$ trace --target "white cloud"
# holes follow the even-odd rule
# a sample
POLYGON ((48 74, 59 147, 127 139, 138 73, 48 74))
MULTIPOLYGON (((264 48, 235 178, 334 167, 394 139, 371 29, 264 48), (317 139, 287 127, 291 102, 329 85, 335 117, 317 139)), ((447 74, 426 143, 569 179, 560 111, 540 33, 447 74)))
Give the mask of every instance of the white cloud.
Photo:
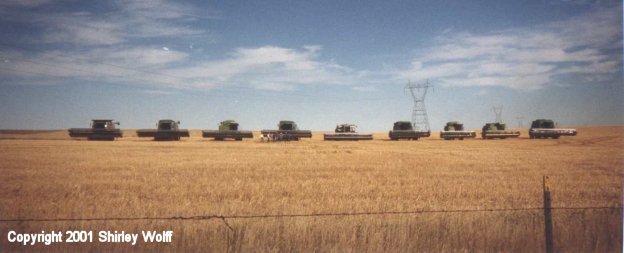
POLYGON ((489 91, 486 89, 480 89, 482 90, 478 90, 480 91, 475 94, 478 96, 484 96, 489 95, 489 91))
POLYGON ((176 76, 183 76, 194 81, 185 84, 192 87, 200 87, 227 86, 233 84, 249 85, 258 89, 277 90, 289 90, 299 85, 330 84, 346 85, 357 81, 356 73, 347 68, 331 62, 317 60, 321 46, 307 46, 300 50, 271 46, 254 48, 237 48, 228 58, 198 63, 190 67, 180 67, 167 70, 166 73, 176 76))
POLYGON ((447 86, 501 86, 521 90, 534 90, 550 85, 560 85, 560 76, 572 74, 583 75, 590 77, 576 80, 607 80, 622 69, 621 56, 613 54, 613 49, 621 49, 622 40, 621 5, 617 8, 597 8, 583 15, 560 22, 554 22, 530 28, 517 28, 485 34, 457 33, 453 35, 445 33, 436 39, 438 44, 426 50, 415 58, 410 68, 397 72, 398 78, 415 80, 429 79, 447 86))
POLYGON ((45 4, 46 4, 51 1, 49 0, 2 0, 4 1, 0 1, 0 6, 11 7, 27 7, 27 8, 39 6, 45 4))
POLYGON ((376 87, 372 86, 353 86, 352 89, 356 91, 367 92, 376 92, 379 90, 376 87))
MULTIPOLYGON (((183 36, 211 36, 208 32, 200 29, 191 28, 190 24, 199 19, 216 19, 220 17, 219 12, 209 12, 199 13, 193 8, 177 2, 167 2, 163 0, 155 0, 151 1, 139 0, 108 2, 110 11, 99 13, 94 13, 86 11, 75 12, 59 11, 43 11, 21 8, 25 6, 35 6, 43 4, 48 1, 11 1, 0 3, 0 14, 5 19, 30 24, 43 31, 37 36, 30 39, 33 41, 51 43, 59 43, 90 46, 107 45, 115 45, 139 39, 157 38, 183 36)), ((209 37, 204 39, 210 41, 209 37)))
POLYGON ((50 78, 73 78, 133 84, 150 84, 177 88, 206 89, 215 87, 242 86, 268 90, 291 90, 301 85, 349 85, 360 81, 366 76, 330 61, 318 60, 320 47, 306 47, 300 50, 271 46, 253 48, 237 48, 227 57, 222 59, 191 61, 186 53, 170 49, 166 51, 159 48, 139 47, 114 47, 98 48, 84 52, 50 51, 31 57, 16 52, 6 55, 6 59, 11 61, 7 63, 0 63, 2 68, 15 70, 14 75, 31 78, 38 73, 42 76, 50 78))
MULTIPOLYGON (((367 71, 353 69, 330 60, 322 60, 323 47, 319 45, 304 45, 300 48, 288 48, 269 45, 265 46, 236 48, 222 58, 205 58, 177 50, 160 39, 176 39, 182 36, 207 35, 206 31, 187 25, 201 18, 219 18, 219 13, 199 13, 193 8, 177 3, 166 3, 162 1, 135 0, 115 2, 115 10, 105 14, 95 14, 87 12, 59 13, 29 16, 28 22, 32 22, 44 31, 40 34, 45 42, 67 45, 72 49, 51 49, 37 53, 1 52, 6 58, 0 65, 4 68, 3 77, 9 76, 33 83, 50 83, 56 80, 73 79, 197 89, 208 89, 216 87, 239 86, 270 90, 290 90, 312 85, 350 85, 350 89, 358 91, 376 91, 375 87, 399 81, 428 79, 443 86, 478 86, 485 87, 500 86, 520 90, 535 90, 551 85, 569 85, 561 80, 581 82, 607 81, 623 67, 620 55, 613 55, 613 49, 621 51, 622 33, 620 8, 599 8, 578 17, 528 28, 515 28, 482 34, 458 32, 448 28, 434 41, 435 45, 425 50, 414 58, 409 67, 367 71), (144 40, 159 37, 159 45, 146 45, 144 40), (578 74, 581 78, 569 78, 578 74)), ((0 8, 0 14, 7 14, 9 19, 18 19, 22 16, 0 8)))

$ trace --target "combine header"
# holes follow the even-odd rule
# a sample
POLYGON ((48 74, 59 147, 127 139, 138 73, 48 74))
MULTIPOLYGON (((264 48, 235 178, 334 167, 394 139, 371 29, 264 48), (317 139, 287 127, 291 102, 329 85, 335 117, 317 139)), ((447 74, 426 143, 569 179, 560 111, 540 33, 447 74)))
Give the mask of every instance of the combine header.
POLYGON ((457 139, 462 140, 465 138, 475 138, 476 136, 476 132, 474 131, 466 131, 465 132, 463 123, 462 123, 458 121, 449 121, 451 122, 447 122, 445 128, 444 126, 444 131, 440 131, 440 137, 445 140, 450 140, 457 139))
POLYGON ((418 131, 414 130, 411 122, 407 121, 398 121, 394 123, 393 130, 389 132, 389 138, 392 140, 398 140, 402 139, 413 140, 417 140, 423 137, 430 137, 430 131, 418 131))
POLYGON ((301 138, 311 138, 312 134, 310 130, 299 130, 297 124, 293 121, 282 120, 278 124, 278 130, 262 130, 261 133, 263 139, 267 139, 270 141, 297 141, 301 138))
POLYGON ((115 125, 119 125, 119 122, 114 122, 113 120, 105 119, 93 119, 91 124, 91 128, 72 128, 68 130, 70 137, 85 137, 89 140, 101 140, 112 141, 123 136, 120 129, 115 128, 115 125))
POLYGON ((548 138, 557 139, 561 136, 576 136, 577 132, 576 129, 561 129, 555 128, 555 125, 553 121, 548 119, 538 119, 533 121, 530 129, 529 130, 529 135, 531 139, 538 138, 548 138))
POLYGON ((243 138, 253 138, 253 133, 250 131, 244 131, 238 130, 239 125, 240 124, 233 120, 227 120, 220 122, 218 130, 206 130, 202 131, 202 136, 205 138, 214 138, 214 140, 221 141, 228 138, 233 139, 237 141, 242 141, 243 138))
POLYGON ((336 126, 334 133, 324 133, 324 141, 338 141, 345 140, 349 141, 368 140, 372 140, 373 138, 372 134, 366 133, 357 133, 356 129, 356 125, 350 124, 340 124, 336 126))
POLYGON ((483 126, 482 131, 482 138, 485 139, 491 139, 498 138, 502 139, 519 137, 521 132, 517 131, 509 131, 505 130, 506 127, 504 123, 487 123, 483 126))
POLYGON ((155 141, 179 141, 181 137, 189 137, 189 131, 186 129, 179 129, 180 122, 168 119, 158 120, 157 129, 143 129, 137 130, 137 137, 153 137, 155 141))

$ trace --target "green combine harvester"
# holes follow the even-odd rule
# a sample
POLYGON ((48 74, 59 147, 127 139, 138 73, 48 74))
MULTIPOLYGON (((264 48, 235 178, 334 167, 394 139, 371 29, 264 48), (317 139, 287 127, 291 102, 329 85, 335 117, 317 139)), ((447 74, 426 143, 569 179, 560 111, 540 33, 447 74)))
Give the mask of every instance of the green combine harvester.
POLYGON ((299 130, 298 125, 293 121, 283 120, 278 123, 278 130, 262 130, 261 132, 263 140, 265 138, 271 141, 297 141, 301 138, 311 138, 312 134, 310 130, 299 130))
POLYGON ((114 138, 119 138, 123 137, 121 130, 116 128, 115 125, 119 125, 119 122, 115 122, 109 119, 93 119, 91 124, 91 128, 72 128, 68 130, 70 137, 75 138, 85 137, 89 140, 99 140, 112 141, 116 139, 114 138))
POLYGON ((482 138, 485 139, 492 139, 497 138, 502 139, 519 137, 521 132, 517 131, 508 131, 507 132, 505 123, 487 123, 483 126, 482 131, 482 138))
POLYGON ((252 131, 242 131, 238 129, 239 125, 240 124, 233 120, 226 120, 219 123, 218 130, 206 130, 202 131, 202 136, 205 138, 213 138, 218 141, 222 141, 225 139, 233 139, 237 141, 241 141, 245 138, 253 138, 253 134, 252 131))
POLYGON ((168 119, 163 119, 158 121, 157 125, 157 129, 141 129, 136 131, 138 137, 153 137, 155 141, 179 141, 181 137, 190 137, 188 129, 179 129, 180 122, 168 119))
POLYGON ((368 133, 358 133, 356 130, 356 125, 350 124, 340 124, 336 126, 334 133, 324 133, 324 141, 351 141, 368 140, 372 140, 373 138, 372 134, 368 133))
POLYGON ((530 129, 529 130, 529 136, 531 139, 538 138, 548 138, 557 139, 561 136, 576 136, 577 134, 576 129, 563 129, 555 128, 555 124, 552 120, 546 119, 538 119, 533 121, 530 129))
POLYGON ((412 123, 408 121, 396 121, 393 126, 393 130, 389 131, 389 138, 392 140, 398 140, 402 139, 413 140, 417 140, 424 137, 430 137, 430 131, 418 131, 414 130, 412 123))
POLYGON ((476 136, 476 132, 474 131, 466 131, 465 132, 463 123, 462 123, 458 121, 449 121, 451 122, 447 122, 445 128, 444 126, 444 131, 440 131, 440 138, 444 139, 445 140, 452 140, 457 139, 462 140, 465 138, 475 138, 476 136))

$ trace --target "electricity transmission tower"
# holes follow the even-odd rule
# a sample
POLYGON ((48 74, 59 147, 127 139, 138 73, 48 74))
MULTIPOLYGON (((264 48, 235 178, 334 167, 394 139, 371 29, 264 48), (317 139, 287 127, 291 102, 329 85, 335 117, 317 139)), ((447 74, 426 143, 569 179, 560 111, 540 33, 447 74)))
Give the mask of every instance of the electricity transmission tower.
POLYGON ((501 106, 494 106, 493 105, 492 110, 495 114, 495 122, 498 123, 502 123, 502 117, 503 105, 499 105, 501 106))
POLYGON ((416 131, 429 131, 430 129, 428 118, 424 101, 428 88, 432 87, 427 80, 425 83, 417 84, 411 83, 413 82, 408 82, 406 89, 409 89, 414 102, 412 114, 412 125, 416 131))
POLYGON ((518 128, 523 128, 524 126, 523 122, 524 118, 524 116, 520 116, 516 117, 516 118, 518 122, 518 128))

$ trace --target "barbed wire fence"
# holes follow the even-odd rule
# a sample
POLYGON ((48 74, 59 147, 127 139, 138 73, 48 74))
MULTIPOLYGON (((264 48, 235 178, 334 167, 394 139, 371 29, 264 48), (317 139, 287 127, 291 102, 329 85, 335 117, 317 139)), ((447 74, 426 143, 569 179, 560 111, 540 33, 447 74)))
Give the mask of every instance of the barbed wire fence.
POLYGON ((138 221, 161 220, 220 220, 230 231, 234 231, 234 229, 227 220, 257 219, 303 218, 308 217, 329 217, 352 216, 370 216, 393 215, 427 214, 434 213, 466 213, 489 212, 511 212, 534 211, 544 211, 544 233, 547 253, 554 251, 553 240, 552 215, 552 210, 620 210, 624 209, 621 205, 607 206, 551 207, 549 176, 543 176, 544 207, 503 208, 459 209, 436 209, 438 210, 425 209, 406 211, 390 211, 356 212, 336 212, 300 214, 295 213, 291 214, 262 214, 240 215, 221 215, 217 214, 186 216, 146 216, 124 217, 60 218, 22 218, 0 219, 2 223, 13 222, 64 222, 95 221, 138 221))

